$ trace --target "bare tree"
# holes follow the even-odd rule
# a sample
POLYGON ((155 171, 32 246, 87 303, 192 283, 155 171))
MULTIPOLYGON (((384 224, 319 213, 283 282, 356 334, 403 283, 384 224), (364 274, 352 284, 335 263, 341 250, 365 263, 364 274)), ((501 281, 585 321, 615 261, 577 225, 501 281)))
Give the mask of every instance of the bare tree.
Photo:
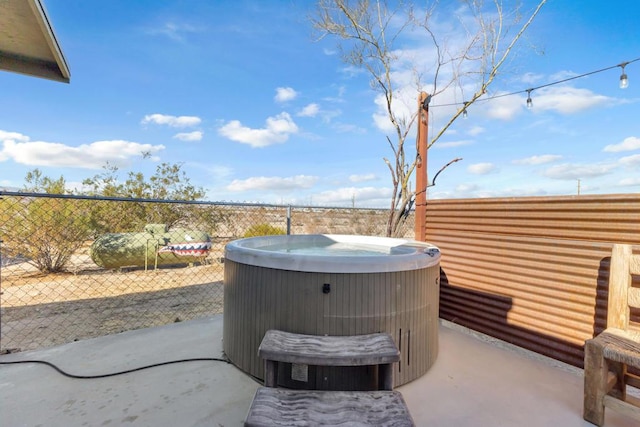
MULTIPOLYGON (((414 63, 412 74, 413 100, 424 90, 430 94, 430 99, 446 93, 456 93, 465 101, 427 143, 429 149, 468 107, 484 95, 518 42, 547 0, 542 0, 524 16, 520 6, 505 12, 501 0, 493 0, 490 8, 481 0, 466 0, 459 3, 465 6, 464 12, 457 8, 460 17, 456 34, 463 36, 452 42, 450 32, 438 29, 436 19, 440 4, 437 0, 429 1, 426 8, 418 10, 411 3, 395 2, 392 8, 385 0, 318 0, 316 13, 311 19, 319 39, 328 36, 336 37, 343 62, 365 70, 369 75, 372 88, 383 96, 386 116, 393 130, 385 137, 393 153, 394 159, 383 158, 390 171, 393 186, 387 230, 388 237, 397 235, 411 208, 417 192, 411 188, 411 178, 421 158, 408 156, 404 148, 412 127, 416 122, 418 109, 401 108, 401 85, 394 77, 400 62, 408 60, 401 56, 401 37, 410 33, 413 39, 418 36, 430 50, 427 63, 414 63), (473 94, 464 99, 467 87, 473 87, 473 94), (430 78, 429 83, 425 82, 425 74, 430 78)), ((427 186, 435 185, 435 179, 445 168, 462 159, 455 158, 442 167, 427 186)), ((417 191, 425 192, 426 188, 417 191)))

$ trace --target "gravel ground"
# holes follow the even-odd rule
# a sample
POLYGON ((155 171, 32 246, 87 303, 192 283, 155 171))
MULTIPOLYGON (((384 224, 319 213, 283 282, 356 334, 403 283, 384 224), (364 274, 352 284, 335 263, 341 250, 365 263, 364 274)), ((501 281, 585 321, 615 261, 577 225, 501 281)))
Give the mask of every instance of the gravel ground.
POLYGON ((75 273, 42 274, 26 262, 15 262, 2 268, 0 279, 0 351, 6 353, 47 347, 77 340, 214 315, 223 312, 222 264, 216 262, 190 267, 165 268, 147 271, 140 269, 125 271, 105 270, 95 266, 86 255, 78 255, 69 269, 75 273))

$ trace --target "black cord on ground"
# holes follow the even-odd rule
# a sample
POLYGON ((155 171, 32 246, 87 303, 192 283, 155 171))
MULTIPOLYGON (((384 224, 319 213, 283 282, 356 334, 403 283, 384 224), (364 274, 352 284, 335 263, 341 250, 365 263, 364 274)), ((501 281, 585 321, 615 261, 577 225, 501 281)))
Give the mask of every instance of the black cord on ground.
POLYGON ((156 367, 179 363, 205 361, 218 361, 227 363, 231 363, 228 359, 216 358, 192 358, 188 359, 183 359, 157 363, 127 370, 98 375, 77 375, 66 372, 51 362, 40 360, 25 360, 4 362, 0 362, 0 365, 23 364, 42 364, 52 368, 64 376, 75 379, 98 379, 122 375, 156 367))

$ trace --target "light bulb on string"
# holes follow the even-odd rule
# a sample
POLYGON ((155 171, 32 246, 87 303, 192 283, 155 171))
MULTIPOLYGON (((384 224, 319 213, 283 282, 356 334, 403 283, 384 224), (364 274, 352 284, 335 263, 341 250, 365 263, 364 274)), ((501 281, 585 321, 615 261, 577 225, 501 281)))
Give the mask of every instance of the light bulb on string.
POLYGON ((619 86, 622 90, 623 89, 627 88, 629 83, 628 81, 628 77, 625 72, 625 67, 628 63, 624 63, 619 66, 622 68, 622 72, 620 77, 619 86))
POLYGON ((467 119, 468 117, 468 113, 466 108, 468 103, 469 102, 464 102, 464 108, 462 113, 463 119, 467 119))
POLYGON ((527 97, 528 95, 526 102, 526 106, 528 109, 532 109, 533 107, 533 103, 531 97, 531 93, 532 89, 528 89, 527 92, 527 97))

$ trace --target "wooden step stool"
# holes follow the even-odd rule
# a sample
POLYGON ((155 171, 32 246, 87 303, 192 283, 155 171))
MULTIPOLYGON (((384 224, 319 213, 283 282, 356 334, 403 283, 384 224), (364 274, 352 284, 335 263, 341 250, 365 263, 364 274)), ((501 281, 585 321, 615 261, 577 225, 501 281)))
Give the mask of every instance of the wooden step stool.
POLYGON ((265 362, 265 387, 276 387, 278 375, 278 362, 322 366, 357 366, 378 365, 378 390, 393 390, 393 363, 400 361, 400 353, 391 336, 386 333, 377 333, 364 335, 346 336, 319 336, 298 334, 274 330, 268 330, 265 335, 259 347, 258 354, 265 362))
POLYGON ((396 391, 373 391, 369 392, 355 391, 324 391, 292 390, 279 388, 261 387, 257 390, 244 426, 249 427, 286 426, 342 426, 408 427, 415 425, 401 394, 396 391))
POLYGON ((393 373, 392 364, 400 360, 400 354, 391 336, 385 333, 350 336, 316 336, 297 334, 274 330, 268 330, 259 348, 259 356, 265 360, 265 386, 257 389, 244 426, 258 427, 279 426, 325 426, 338 425, 342 427, 356 426, 405 427, 415 425, 404 400, 399 392, 393 391, 393 373), (340 391, 292 390, 277 388, 278 362, 323 366, 355 366, 378 365, 379 391, 340 391))

